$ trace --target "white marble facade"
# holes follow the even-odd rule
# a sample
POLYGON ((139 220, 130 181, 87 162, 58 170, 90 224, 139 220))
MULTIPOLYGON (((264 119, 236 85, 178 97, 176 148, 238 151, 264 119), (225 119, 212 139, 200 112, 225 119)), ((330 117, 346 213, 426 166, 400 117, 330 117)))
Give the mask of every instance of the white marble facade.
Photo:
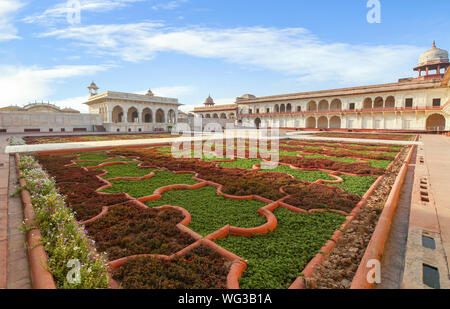
POLYGON ((89 105, 89 114, 99 114, 101 118, 106 131, 111 132, 167 132, 177 123, 178 115, 178 108, 181 104, 178 103, 178 99, 154 96, 150 91, 145 95, 107 91, 99 94, 93 93, 92 92, 87 102, 83 103, 89 105))

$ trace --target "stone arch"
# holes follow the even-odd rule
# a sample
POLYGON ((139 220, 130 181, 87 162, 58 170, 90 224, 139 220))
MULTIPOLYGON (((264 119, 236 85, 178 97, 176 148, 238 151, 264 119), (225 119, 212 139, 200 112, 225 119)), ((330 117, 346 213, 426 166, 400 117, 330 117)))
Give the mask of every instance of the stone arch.
POLYGON ((373 108, 383 108, 384 103, 383 102, 383 98, 381 97, 377 97, 376 99, 375 97, 373 108))
POLYGON ((158 109, 156 112, 155 117, 155 122, 158 123, 163 123, 165 122, 165 118, 164 111, 162 109, 158 109))
POLYGON ((142 121, 145 123, 152 123, 153 121, 153 117, 152 110, 149 108, 145 108, 142 113, 142 121))
POLYGON ((221 113, 220 115, 220 119, 227 119, 227 117, 225 113, 221 113))
POLYGON ((363 108, 366 109, 372 109, 373 107, 372 103, 372 99, 370 98, 366 98, 363 103, 363 108))
POLYGON ((340 129, 341 127, 341 118, 338 116, 333 116, 332 118, 331 116, 329 123, 329 127, 333 129, 340 129))
POLYGON ((281 104, 280 109, 280 113, 282 113, 286 112, 286 109, 285 104, 281 104))
POLYGON ((211 117, 211 115, 210 114, 206 114, 205 117, 205 118, 210 119, 211 117))
POLYGON ((429 116, 428 115, 426 122, 426 130, 431 131, 441 131, 445 130, 446 122, 446 120, 444 116, 440 114, 433 114, 429 116))
POLYGON ((312 100, 313 101, 308 102, 307 107, 307 111, 317 111, 317 106, 316 102, 312 100))
POLYGON ((292 112, 292 106, 289 102, 286 107, 286 112, 292 112))
POLYGON ((112 119, 113 123, 119 123, 123 122, 123 118, 124 114, 123 109, 121 106, 115 106, 112 111, 112 119))
POLYGON ((308 119, 307 117, 306 124, 306 128, 316 128, 316 121, 315 117, 309 117, 308 119))
POLYGON ((127 112, 127 122, 131 123, 135 122, 139 122, 139 116, 137 108, 133 107, 130 107, 127 112))
POLYGON ((395 98, 392 96, 390 96, 386 98, 385 105, 386 108, 394 108, 395 106, 395 98))
POLYGON ((318 128, 328 128, 328 118, 324 116, 320 116, 322 117, 319 117, 318 122, 317 121, 318 128))
POLYGON ((219 117, 217 113, 214 113, 213 116, 214 119, 218 119, 219 117))
POLYGON ((339 99, 335 99, 331 102, 330 106, 330 110, 342 110, 342 101, 339 99))
POLYGON ((329 109, 329 104, 327 100, 322 100, 319 102, 318 109, 320 111, 324 111, 329 109))
POLYGON ((176 123, 176 114, 174 110, 170 109, 168 112, 167 119, 168 119, 168 123, 176 123))
POLYGON ((228 116, 229 119, 234 119, 235 118, 235 114, 233 113, 229 113, 228 116))
POLYGON ((277 103, 274 108, 274 112, 277 113, 281 112, 280 111, 279 105, 277 103))

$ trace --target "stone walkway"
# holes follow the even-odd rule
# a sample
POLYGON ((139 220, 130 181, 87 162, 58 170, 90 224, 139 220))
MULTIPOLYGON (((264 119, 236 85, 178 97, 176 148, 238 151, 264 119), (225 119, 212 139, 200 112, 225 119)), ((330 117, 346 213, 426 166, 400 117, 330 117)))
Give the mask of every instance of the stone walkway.
POLYGON ((9 166, 9 155, 4 154, 4 150, 6 143, 6 137, 1 137, 0 144, 0 289, 6 288, 7 268, 8 229, 8 216, 7 212, 8 190, 9 166))
POLYGON ((437 213, 441 234, 444 249, 447 260, 447 265, 450 265, 450 137, 431 135, 424 135, 422 138, 424 145, 425 158, 429 173, 429 179, 436 206, 437 213))
POLYGON ((24 289, 31 288, 28 259, 25 244, 25 234, 18 229, 23 221, 23 212, 20 197, 11 197, 11 194, 15 192, 17 179, 15 171, 15 165, 14 158, 7 155, 4 151, 7 144, 7 136, 1 136, 0 139, 0 288, 17 289, 24 289))

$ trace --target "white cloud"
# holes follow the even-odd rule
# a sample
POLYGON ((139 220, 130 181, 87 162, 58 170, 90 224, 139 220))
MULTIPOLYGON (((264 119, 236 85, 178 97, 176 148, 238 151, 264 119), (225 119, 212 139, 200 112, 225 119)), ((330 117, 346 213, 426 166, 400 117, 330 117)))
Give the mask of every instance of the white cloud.
POLYGON ((323 41, 304 28, 274 28, 254 27, 223 29, 192 27, 188 28, 171 28, 158 23, 145 22, 132 24, 97 25, 82 27, 73 27, 50 31, 39 36, 46 37, 54 37, 60 39, 71 39, 87 48, 92 52, 113 55, 126 61, 135 62, 151 59, 161 52, 175 52, 197 57, 221 59, 244 66, 267 69, 289 74, 310 82, 319 81, 332 81, 338 84, 356 84, 392 81, 394 74, 409 74, 410 69, 423 49, 415 46, 403 45, 376 45, 333 43, 323 41))
POLYGON ((161 10, 159 9, 167 10, 171 10, 175 9, 179 7, 185 3, 189 1, 187 0, 174 0, 172 1, 164 2, 153 5, 152 8, 154 10, 161 10))
POLYGON ((55 92, 56 88, 55 84, 61 83, 65 79, 78 76, 90 75, 97 72, 109 69, 111 65, 82 65, 78 66, 58 66, 51 68, 27 67, 4 66, 0 66, 0 93, 2 93, 2 99, 0 103, 2 107, 10 105, 15 105, 22 106, 34 100, 45 100, 55 92))
POLYGON ((188 95, 195 93, 195 87, 189 86, 170 86, 166 87, 160 87, 152 89, 152 92, 157 96, 167 97, 178 98, 181 96, 188 95))
POLYGON ((222 98, 214 99, 215 104, 218 105, 223 105, 234 104, 236 102, 236 98, 235 97, 233 98, 222 98))
POLYGON ((17 0, 1 0, 0 3, 0 41, 12 40, 13 39, 18 39, 17 30, 13 24, 12 20, 15 13, 25 5, 22 2, 17 0))
MULTIPOLYGON (((49 8, 40 14, 34 14, 21 20, 28 23, 38 23, 53 24, 57 22, 67 22, 67 14, 73 12, 73 7, 69 7, 67 0, 66 0, 49 8)), ((80 5, 81 17, 84 12, 104 12, 113 10, 118 8, 122 8, 136 2, 142 2, 148 0, 79 0, 80 5)))
POLYGON ((78 110, 82 113, 89 113, 89 108, 87 105, 83 104, 82 103, 87 101, 88 97, 88 96, 87 92, 86 95, 68 98, 51 102, 51 103, 56 105, 61 108, 72 108, 78 110))

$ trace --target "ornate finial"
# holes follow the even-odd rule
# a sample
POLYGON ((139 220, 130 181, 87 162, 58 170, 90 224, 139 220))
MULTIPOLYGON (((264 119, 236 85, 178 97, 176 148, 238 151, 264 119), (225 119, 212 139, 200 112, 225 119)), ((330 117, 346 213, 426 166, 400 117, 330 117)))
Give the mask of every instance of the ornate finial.
POLYGON ((436 44, 434 39, 433 43, 433 47, 436 48, 436 44))

